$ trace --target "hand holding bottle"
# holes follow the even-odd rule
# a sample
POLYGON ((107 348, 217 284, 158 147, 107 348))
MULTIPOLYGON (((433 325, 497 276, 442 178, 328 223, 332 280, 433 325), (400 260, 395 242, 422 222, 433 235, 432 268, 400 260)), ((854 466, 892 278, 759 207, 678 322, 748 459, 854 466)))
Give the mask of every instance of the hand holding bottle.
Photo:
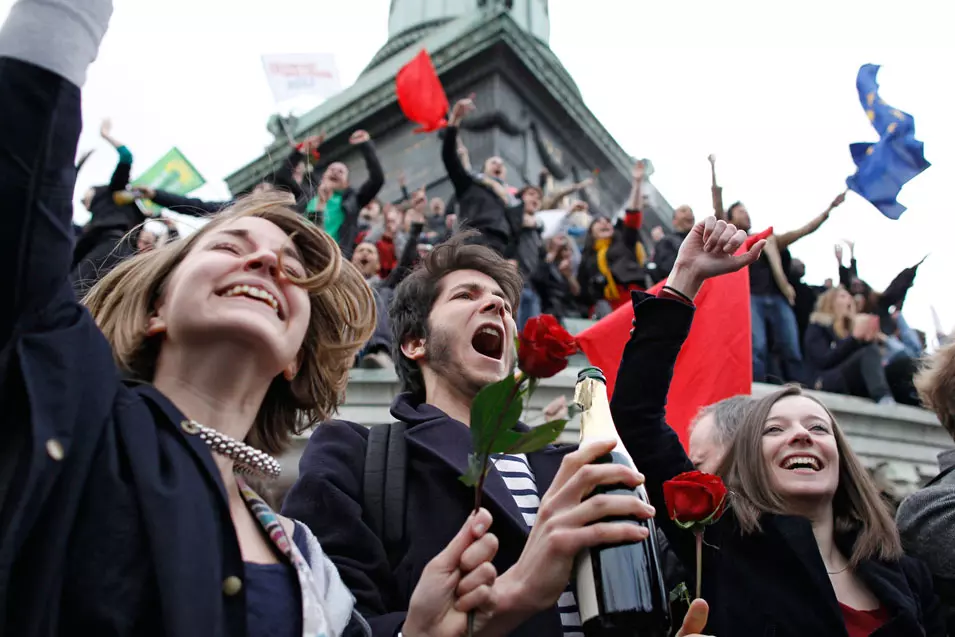
POLYGON ((647 528, 633 524, 620 524, 600 521, 608 517, 634 517, 648 520, 655 514, 654 508, 635 497, 604 494, 588 497, 598 486, 624 484, 633 488, 643 483, 643 476, 632 468, 617 464, 590 464, 616 447, 616 441, 601 441, 581 448, 565 456, 551 486, 541 500, 537 518, 518 563, 498 578, 500 607, 497 614, 511 614, 516 625, 535 613, 554 606, 569 582, 575 558, 580 550, 594 546, 641 541, 647 538, 647 528))

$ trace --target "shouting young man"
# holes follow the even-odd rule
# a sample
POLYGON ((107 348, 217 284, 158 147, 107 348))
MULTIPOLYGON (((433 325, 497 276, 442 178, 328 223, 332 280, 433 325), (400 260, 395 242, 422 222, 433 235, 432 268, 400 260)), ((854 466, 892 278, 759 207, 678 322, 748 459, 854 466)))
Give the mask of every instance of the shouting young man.
MULTIPOLYGON (((435 248, 396 290, 390 312, 394 340, 396 368, 404 390, 393 403, 386 461, 373 461, 374 433, 362 425, 339 421, 318 425, 301 460, 301 477, 288 495, 284 513, 309 525, 357 598, 357 607, 369 620, 376 637, 393 637, 400 633, 412 591, 425 566, 451 539, 473 508, 474 492, 458 479, 465 473, 471 445, 469 426, 471 404, 480 389, 514 372, 515 311, 523 285, 517 270, 493 249, 471 243, 474 233, 465 233, 435 248), (368 462, 378 462, 383 469, 368 471, 368 462), (388 485, 397 464, 401 473, 388 485)), ((484 500, 495 521, 493 530, 501 543, 496 557, 498 607, 487 633, 540 637, 582 634, 571 579, 574 558, 583 547, 645 540, 646 530, 640 526, 599 522, 607 516, 650 518, 654 510, 633 497, 606 494, 588 498, 598 485, 636 484, 643 479, 637 472, 619 465, 592 465, 613 445, 596 445, 581 449, 553 446, 528 454, 497 456, 485 485, 484 500)))

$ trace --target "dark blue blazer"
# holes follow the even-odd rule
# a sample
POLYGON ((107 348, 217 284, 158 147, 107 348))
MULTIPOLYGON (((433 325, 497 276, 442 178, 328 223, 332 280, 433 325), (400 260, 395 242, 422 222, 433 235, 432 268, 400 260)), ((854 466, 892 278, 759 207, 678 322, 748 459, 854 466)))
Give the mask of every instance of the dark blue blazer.
MULTIPOLYGON (((807 518, 763 515, 763 532, 742 536, 731 510, 717 524, 706 529, 702 595, 710 604, 710 619, 704 633, 727 637, 848 637, 844 621, 807 518)), ((676 434, 665 420, 665 405, 675 362, 692 323, 694 308, 679 301, 653 298, 634 292, 634 331, 624 351, 611 404, 613 419, 638 469, 644 474, 650 500, 658 512, 656 520, 689 573, 695 573, 695 542, 691 533, 679 529, 668 518, 662 487, 663 482, 694 468, 676 434)), ((864 560, 855 571, 889 612, 891 620, 874 634, 878 637, 943 637, 946 633, 927 567, 913 558, 903 557, 899 562, 864 560)), ((854 538, 850 533, 836 537, 841 551, 850 554, 854 538)))
MULTIPOLYGON (((469 428, 433 406, 411 402, 407 394, 400 395, 392 407, 392 416, 409 424, 405 437, 408 447, 406 534, 411 546, 392 568, 381 539, 373 532, 363 508, 362 486, 368 431, 364 426, 338 420, 319 425, 312 435, 300 463, 300 477, 287 496, 282 513, 308 524, 356 597, 358 610, 367 618, 376 637, 393 637, 401 628, 413 590, 428 562, 448 544, 470 515, 474 499, 473 489, 458 481, 467 469, 467 458, 472 448, 469 428)), ((501 574, 516 563, 525 545, 529 531, 515 501, 499 474, 492 470, 487 479, 482 503, 493 515, 492 531, 499 537, 499 551, 493 564, 501 574)), ((564 455, 575 446, 550 447, 527 455, 541 496, 550 487, 564 455)), ((563 634, 556 606, 529 619, 511 634, 526 637, 544 637, 563 634)))
POLYGON ((74 232, 71 223, 77 141, 81 130, 80 89, 55 74, 22 62, 0 57, 0 208, 4 230, 0 234, 0 267, 7 299, 0 307, 0 537, 0 635, 22 637, 68 635, 239 637, 247 634, 244 593, 226 596, 222 584, 227 576, 243 577, 243 565, 221 477, 204 442, 181 430, 182 413, 150 385, 125 387, 115 366, 110 347, 87 311, 76 302, 69 280, 74 232))

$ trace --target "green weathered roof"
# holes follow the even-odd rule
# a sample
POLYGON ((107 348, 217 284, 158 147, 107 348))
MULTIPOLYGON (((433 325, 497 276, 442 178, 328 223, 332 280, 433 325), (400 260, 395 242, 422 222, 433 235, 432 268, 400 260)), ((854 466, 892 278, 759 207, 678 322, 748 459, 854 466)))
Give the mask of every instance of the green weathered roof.
MULTIPOLYGON (((484 51, 499 42, 505 42, 565 109, 574 120, 623 174, 629 174, 632 160, 586 106, 574 81, 553 52, 542 42, 528 36, 510 17, 504 8, 492 11, 478 11, 450 21, 429 32, 421 40, 409 40, 407 46, 376 66, 370 66, 353 85, 301 117, 296 124, 295 135, 297 139, 324 131, 329 138, 351 131, 356 123, 394 104, 396 100, 394 81, 397 72, 423 48, 428 49, 439 75, 484 51)), ((269 147, 264 154, 225 179, 233 193, 247 189, 275 168, 284 158, 287 151, 287 142, 283 137, 269 147)), ((664 210, 670 207, 663 201, 664 210)))

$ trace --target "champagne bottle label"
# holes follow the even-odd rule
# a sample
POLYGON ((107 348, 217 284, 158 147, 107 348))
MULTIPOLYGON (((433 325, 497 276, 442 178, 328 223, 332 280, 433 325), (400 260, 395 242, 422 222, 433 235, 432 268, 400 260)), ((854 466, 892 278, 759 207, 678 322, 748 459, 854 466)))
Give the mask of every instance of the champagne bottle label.
POLYGON ((593 565, 590 551, 585 550, 578 555, 575 561, 576 585, 577 602, 580 617, 582 624, 586 623, 598 616, 600 611, 593 565))

